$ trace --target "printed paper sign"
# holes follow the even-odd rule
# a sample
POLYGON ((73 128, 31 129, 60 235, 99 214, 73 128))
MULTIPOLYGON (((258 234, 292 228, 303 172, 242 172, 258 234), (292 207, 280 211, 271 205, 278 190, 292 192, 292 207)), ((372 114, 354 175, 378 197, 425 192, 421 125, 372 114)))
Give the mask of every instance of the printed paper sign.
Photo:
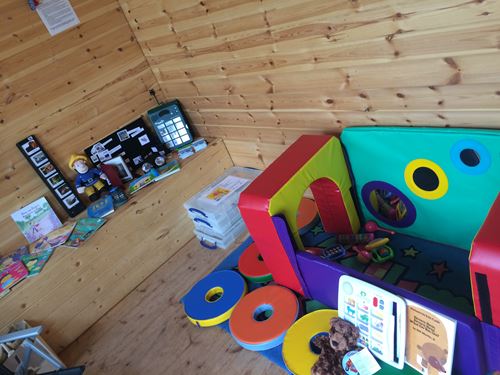
POLYGON ((68 0, 44 0, 41 4, 37 6, 36 10, 51 36, 54 36, 62 32, 79 24, 80 22, 73 8, 68 0))

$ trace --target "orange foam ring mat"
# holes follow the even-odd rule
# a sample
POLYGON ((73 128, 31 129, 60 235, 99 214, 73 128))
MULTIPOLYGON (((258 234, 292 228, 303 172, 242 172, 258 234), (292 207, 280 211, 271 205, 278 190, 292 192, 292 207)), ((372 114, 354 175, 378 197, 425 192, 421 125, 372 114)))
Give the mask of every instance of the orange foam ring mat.
POLYGON ((232 336, 243 348, 254 351, 266 350, 272 348, 281 344, 287 331, 297 318, 299 310, 299 304, 297 298, 293 292, 286 288, 274 285, 270 285, 257 289, 245 296, 235 308, 229 321, 229 326, 232 336))

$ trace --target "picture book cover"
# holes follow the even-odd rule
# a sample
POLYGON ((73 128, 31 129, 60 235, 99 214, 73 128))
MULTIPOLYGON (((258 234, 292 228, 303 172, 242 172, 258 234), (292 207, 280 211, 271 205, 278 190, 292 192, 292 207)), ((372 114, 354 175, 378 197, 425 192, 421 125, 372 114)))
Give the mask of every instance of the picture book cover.
POLYGON ((158 177, 158 173, 154 168, 149 171, 149 172, 142 176, 130 182, 129 187, 129 194, 132 194, 136 192, 146 186, 154 182, 155 182, 155 178, 158 177))
POLYGON ((114 212, 113 197, 109 194, 92 203, 87 209, 87 213, 89 217, 94 218, 102 218, 114 212))
POLYGON ((49 250, 36 254, 29 254, 22 257, 22 261, 24 265, 28 271, 28 278, 38 275, 40 273, 52 254, 53 250, 49 250))
POLYGON ((174 159, 170 161, 164 165, 158 168, 159 176, 155 177, 155 181, 158 181, 164 178, 180 171, 181 169, 180 165, 178 161, 174 159))
POLYGON ((423 374, 430 375, 437 375, 452 374, 452 367, 455 343, 456 327, 456 321, 409 300, 406 300, 407 306, 407 327, 406 350, 406 362, 412 367, 423 374))
POLYGON ((25 278, 28 274, 27 270, 21 261, 18 261, 0 270, 0 293, 2 293, 6 290, 9 289, 25 278))
POLYGON ((12 253, 3 257, 0 257, 0 270, 16 262, 17 262, 21 261, 23 256, 29 254, 28 246, 21 246, 12 253))
POLYGON ((10 215, 30 244, 34 242, 43 236, 61 227, 62 224, 44 196, 17 211, 10 215))
POLYGON ((106 221, 105 219, 101 218, 83 218, 78 220, 76 225, 73 231, 68 240, 63 246, 74 248, 78 248, 86 240, 96 232, 106 221))
POLYGON ((57 229, 44 236, 30 245, 29 252, 32 254, 37 254, 42 253, 60 246, 66 242, 75 228, 76 222, 71 222, 57 229))

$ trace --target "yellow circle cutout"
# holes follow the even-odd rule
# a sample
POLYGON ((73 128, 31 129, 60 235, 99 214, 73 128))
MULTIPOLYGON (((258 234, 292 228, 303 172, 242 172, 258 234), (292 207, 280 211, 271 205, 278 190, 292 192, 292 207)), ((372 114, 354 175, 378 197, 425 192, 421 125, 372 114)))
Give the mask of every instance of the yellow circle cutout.
POLYGON ((416 195, 424 199, 435 200, 444 196, 448 190, 448 179, 445 173, 441 167, 432 161, 425 159, 415 159, 406 166, 404 174, 405 181, 409 189, 416 195), (432 190, 427 190, 423 189, 416 184, 414 180, 414 172, 420 168, 426 168, 431 170, 437 176, 438 182, 437 187, 432 190))

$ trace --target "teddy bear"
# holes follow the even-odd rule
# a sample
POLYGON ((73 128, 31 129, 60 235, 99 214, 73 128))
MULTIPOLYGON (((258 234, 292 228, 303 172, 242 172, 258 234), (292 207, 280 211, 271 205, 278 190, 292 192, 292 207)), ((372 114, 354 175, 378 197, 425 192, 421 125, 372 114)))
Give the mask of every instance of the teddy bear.
POLYGON ((311 369, 311 375, 340 375, 344 373, 342 366, 342 359, 346 353, 356 348, 357 343, 359 336, 359 329, 349 322, 339 318, 333 318, 329 321, 331 327, 328 336, 318 336, 313 340, 313 344, 322 350, 318 359, 311 369))

